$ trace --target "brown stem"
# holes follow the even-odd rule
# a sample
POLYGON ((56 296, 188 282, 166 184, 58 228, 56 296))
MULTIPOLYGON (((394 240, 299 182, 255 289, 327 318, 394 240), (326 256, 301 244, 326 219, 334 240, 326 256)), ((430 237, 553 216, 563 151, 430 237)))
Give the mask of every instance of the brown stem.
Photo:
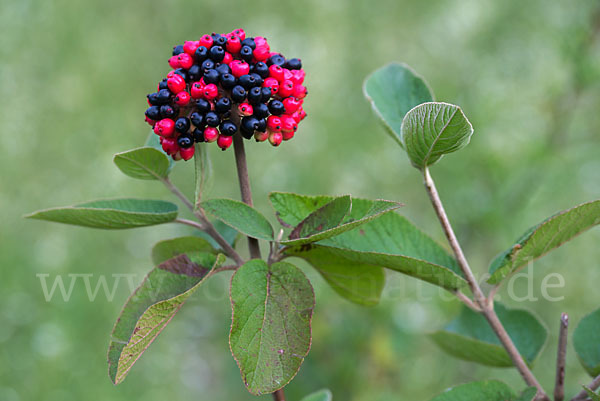
POLYGON ((281 390, 278 390, 272 394, 275 401, 285 401, 285 395, 283 389, 279 389, 281 390))
MULTIPOLYGON (((252 196, 248 172, 243 138, 238 131, 233 137, 233 143, 237 169, 242 201, 252 207, 253 205, 252 196)), ((248 244, 251 258, 261 258, 261 255, 258 240, 254 238, 248 237, 248 244)))
MULTIPOLYGON (((574 397, 571 401, 583 401, 589 399, 589 395, 585 389, 584 389, 574 397)), ((594 391, 600 387, 600 375, 596 377, 595 377, 591 383, 586 387, 593 391, 594 391)))
POLYGON ((548 401, 549 399, 541 386, 519 353, 516 347, 500 321, 493 307, 493 302, 488 302, 479 285, 471 269, 459 243, 446 213, 428 168, 425 168, 423 172, 424 176, 424 183, 437 216, 441 224, 447 239, 454 253, 458 263, 473 294, 475 303, 481 308, 481 312, 484 316, 509 355, 515 366, 527 384, 536 387, 538 391, 537 399, 541 401, 548 401))
POLYGON ((564 401, 564 396, 565 368, 566 362, 567 335, 568 333, 568 315, 562 312, 560 322, 559 335, 557 356, 556 373, 554 395, 554 401, 564 401))

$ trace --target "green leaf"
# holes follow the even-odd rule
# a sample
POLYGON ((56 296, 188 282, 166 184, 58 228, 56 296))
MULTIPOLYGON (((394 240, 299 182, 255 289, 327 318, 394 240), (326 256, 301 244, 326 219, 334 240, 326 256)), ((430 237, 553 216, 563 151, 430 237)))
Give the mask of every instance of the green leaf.
POLYGON ((438 161, 443 155, 454 152, 464 147, 468 144, 473 133, 473 127, 459 107, 451 104, 436 102, 429 102, 415 107, 406 114, 402 123, 402 142, 414 167, 422 170, 438 161))
MULTIPOLYGON (((513 364, 508 354, 483 316, 464 306, 459 316, 451 322, 443 329, 431 334, 433 341, 445 351, 457 358, 495 367, 512 367, 513 364)), ((496 302, 495 309, 498 316, 518 350, 528 365, 532 365, 544 346, 547 336, 547 330, 534 315, 525 310, 508 309, 496 302)))
POLYGON ((248 262, 238 269, 231 281, 231 298, 233 313, 233 318, 230 335, 230 344, 232 353, 238 364, 244 382, 251 393, 257 395, 271 393, 285 386, 295 376, 310 348, 311 340, 311 320, 314 307, 314 294, 311 284, 301 270, 289 263, 279 262, 269 266, 262 260, 256 259, 248 262))
POLYGON ((84 203, 72 206, 47 209, 35 212, 24 217, 88 227, 107 229, 121 229, 155 225, 170 222, 176 219, 178 212, 177 205, 170 202, 155 200, 127 199, 116 199, 112 200, 101 200, 84 203))
POLYGON ((143 147, 115 154, 113 161, 123 173, 131 177, 144 180, 158 180, 166 178, 169 172, 169 161, 168 156, 156 149, 151 147, 143 147))
MULTIPOLYGON (((237 240, 240 236, 238 231, 232 227, 226 224, 219 220, 215 220, 211 222, 216 230, 225 240, 228 243, 235 248, 237 240)), ((220 245, 208 234, 206 232, 197 230, 193 233, 197 236, 206 240, 216 249, 222 249, 220 245)))
POLYGON ((373 72, 365 81, 363 88, 364 95, 370 102, 375 113, 383 122, 389 133, 401 145, 401 124, 406 113, 414 107, 422 103, 434 101, 432 92, 425 80, 404 63, 391 63, 373 72))
POLYGON ((169 166, 166 173, 170 173, 175 164, 175 162, 162 148, 162 146, 160 142, 160 137, 151 130, 144 146, 149 147, 155 148, 156 149, 162 153, 167 157, 169 162, 169 166))
POLYGON ((600 224, 600 200, 595 200, 558 213, 530 229, 516 241, 516 243, 495 258, 490 265, 489 272, 491 276, 488 282, 492 284, 498 283, 503 279, 529 263, 561 245, 594 226, 600 224))
POLYGON ((318 391, 304 397, 301 401, 332 401, 332 396, 331 391, 327 389, 323 389, 323 390, 318 391))
POLYGON ((201 207, 206 211, 218 219, 242 233, 250 237, 271 241, 273 240, 273 228, 265 217, 255 209, 241 202, 228 199, 212 199, 201 203, 201 207))
POLYGON ((152 260, 155 265, 157 265, 176 256, 183 254, 188 254, 192 252, 201 252, 217 254, 216 249, 206 240, 202 238, 193 236, 187 236, 161 241, 155 244, 152 250, 152 260))
POLYGON ((201 201, 202 195, 209 189, 211 182, 213 173, 212 166, 208 152, 208 148, 206 143, 196 143, 194 162, 195 160, 195 207, 198 208, 198 206, 201 201))
POLYGON ((220 254, 216 256, 212 254, 195 252, 187 255, 180 255, 166 261, 152 270, 144 280, 139 288, 134 292, 125 305, 114 327, 108 353, 109 375, 114 384, 121 383, 131 368, 179 310, 190 295, 198 288, 213 269, 221 265, 225 259, 224 255, 220 254))
POLYGON ((583 387, 588 394, 591 400, 594 401, 600 401, 600 395, 596 393, 589 388, 585 386, 583 386, 583 387))
POLYGON ((512 390, 505 384, 499 381, 489 380, 491 381, 482 381, 463 384, 449 389, 431 400, 432 401, 506 401, 510 400, 515 396, 512 390))
POLYGON ((379 303, 380 297, 385 284, 385 275, 382 268, 355 262, 337 254, 327 247, 313 247, 309 251, 287 254, 298 256, 304 259, 312 265, 322 276, 333 289, 341 296, 355 303, 366 306, 373 306, 379 303))
POLYGON ((281 245, 296 246, 319 241, 342 234, 402 206, 400 203, 382 200, 373 200, 355 199, 351 200, 349 196, 345 196, 336 198, 323 196, 311 197, 288 193, 273 192, 269 196, 278 218, 283 224, 295 226, 290 235, 289 240, 281 241, 281 245))
POLYGON ((513 400, 515 401, 534 401, 535 398, 537 394, 537 389, 534 387, 529 387, 523 391, 518 397, 513 400))
POLYGON ((600 375, 600 308, 584 317, 579 323, 573 335, 573 343, 578 356, 579 360, 589 374, 593 377, 600 375))

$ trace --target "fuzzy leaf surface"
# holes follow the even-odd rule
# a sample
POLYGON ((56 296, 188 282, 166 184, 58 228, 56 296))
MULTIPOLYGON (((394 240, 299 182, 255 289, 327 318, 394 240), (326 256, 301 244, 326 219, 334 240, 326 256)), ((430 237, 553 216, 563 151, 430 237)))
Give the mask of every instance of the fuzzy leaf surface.
POLYGON ((234 228, 240 232, 250 237, 271 241, 273 240, 273 228, 267 219, 258 211, 242 202, 229 199, 211 199, 201 203, 201 207, 209 213, 226 224, 234 228))
POLYGON ((114 156, 113 161, 123 173, 133 178, 144 180, 158 180, 166 178, 169 173, 169 159, 167 155, 160 151, 152 147, 143 147, 119 153, 114 156))

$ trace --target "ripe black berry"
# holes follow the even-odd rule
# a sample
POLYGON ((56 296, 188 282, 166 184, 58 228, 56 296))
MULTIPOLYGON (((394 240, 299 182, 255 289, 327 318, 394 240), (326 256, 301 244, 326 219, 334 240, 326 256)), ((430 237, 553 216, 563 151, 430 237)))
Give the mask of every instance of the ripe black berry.
POLYGON ((272 56, 268 59, 267 63, 269 66, 274 64, 277 65, 282 66, 285 64, 286 60, 282 55, 277 54, 272 56))
POLYGON ((227 42, 227 38, 225 36, 219 35, 219 36, 215 38, 213 35, 213 46, 219 46, 223 47, 225 46, 227 42))
POLYGON ((244 89, 248 90, 253 87, 256 86, 256 78, 249 74, 245 74, 247 75, 242 75, 238 80, 239 85, 241 85, 244 89))
POLYGON ((198 99, 196 102, 196 107, 198 111, 199 112, 203 114, 207 113, 207 112, 211 111, 211 103, 204 99, 198 99))
POLYGON ((294 58, 287 60, 288 61, 284 64, 285 68, 287 68, 291 70, 298 70, 302 68, 302 64, 300 59, 296 58, 294 58))
POLYGON ((272 93, 271 88, 267 87, 263 87, 262 89, 261 87, 262 98, 261 102, 264 103, 268 102, 272 95, 272 93))
POLYGON ((193 81, 197 81, 202 77, 202 73, 201 68, 199 65, 195 64, 188 70, 188 74, 189 78, 193 81))
POLYGON ((246 90, 241 85, 237 85, 232 89, 231 96, 232 100, 239 103, 244 101, 246 97, 246 90))
POLYGON ((285 109, 285 108, 282 102, 278 100, 272 100, 269 104, 268 106, 269 110, 273 115, 278 116, 284 113, 285 109))
POLYGON ((187 133, 190 128, 190 120, 186 117, 179 117, 175 122, 175 130, 180 133, 187 133))
POLYGON ((204 82, 207 84, 217 84, 219 81, 220 76, 219 72, 215 69, 209 69, 211 70, 207 70, 204 74, 204 82))
POLYGON ((158 88, 160 90, 164 89, 168 89, 167 80, 166 78, 164 79, 159 83, 158 88))
POLYGON ((248 92, 247 97, 249 102, 253 105, 255 105, 261 102, 262 98, 262 92, 260 87, 252 87, 248 92))
POLYGON ((258 122, 256 126, 256 131, 262 132, 266 132, 267 126, 266 119, 262 118, 264 119, 259 119, 257 120, 258 122))
POLYGON ((215 67, 215 63, 214 61, 210 59, 207 59, 202 62, 201 67, 202 72, 204 73, 208 70, 212 69, 215 67))
POLYGON ((195 112, 190 115, 190 119, 193 125, 198 128, 203 128, 206 124, 204 115, 197 112, 195 112))
POLYGON ((211 58, 215 63, 220 62, 222 61, 225 55, 225 50, 220 46, 213 46, 209 51, 210 60, 211 58))
POLYGON ((211 127, 215 127, 219 126, 220 122, 220 119, 217 113, 211 111, 211 112, 206 113, 205 117, 205 121, 207 125, 211 127))
POLYGON ((160 108, 160 114, 162 118, 172 118, 176 116, 178 112, 178 110, 176 110, 175 106, 167 105, 162 105, 160 108))
POLYGON ((175 56, 180 54, 184 52, 184 50, 183 45, 178 45, 174 47, 173 46, 173 50, 172 55, 175 56))
POLYGON ((269 69, 266 63, 262 62, 257 62, 253 67, 252 72, 257 74, 263 79, 268 77, 269 75, 269 69))
POLYGON ((254 77, 255 82, 254 86, 261 87, 264 81, 264 80, 259 74, 255 73, 251 73, 250 76, 254 77))
POLYGON ((162 105, 167 103, 170 101, 171 93, 168 89, 162 89, 157 92, 156 100, 157 104, 158 104, 162 105))
POLYGON ((262 103, 258 103, 258 104, 253 105, 253 114, 257 119, 261 119, 266 118, 269 114, 268 106, 266 104, 262 103))
POLYGON ((245 38, 245 39, 241 41, 242 48, 244 46, 249 46, 252 50, 256 49, 256 44, 253 38, 245 38))
POLYGON ((208 58, 208 50, 207 48, 203 46, 199 46, 196 50, 194 54, 195 61, 198 63, 201 63, 208 58))
POLYGON ((253 56, 253 49, 248 46, 242 46, 242 47, 239 53, 240 56, 244 61, 249 62, 252 60, 253 56))
POLYGON ((223 135, 228 136, 232 136, 236 133, 237 129, 237 127, 234 123, 229 120, 224 120, 221 124, 219 128, 220 133, 223 135))
POLYGON ((257 119, 253 117, 249 116, 251 117, 246 117, 242 118, 241 123, 240 130, 244 138, 249 139, 253 136, 255 130, 259 127, 259 123, 257 119))
POLYGON ((174 70, 174 73, 180 76, 186 80, 188 80, 188 77, 187 70, 186 70, 182 68, 177 68, 179 69, 174 70))
POLYGON ((151 93, 147 95, 148 102, 152 105, 157 105, 159 104, 158 93, 151 93))
POLYGON ((194 139, 189 135, 180 135, 178 139, 177 140, 177 144, 182 148, 188 148, 194 145, 194 139))
POLYGON ((230 67, 226 64, 220 64, 215 68, 219 73, 221 75, 231 73, 231 71, 230 67))
POLYGON ((195 128, 192 133, 194 140, 194 141, 199 143, 201 142, 205 142, 204 133, 203 129, 195 128))
POLYGON ((237 80, 232 74, 226 73, 228 74, 223 74, 220 79, 221 81, 221 85, 223 88, 228 90, 233 88, 237 84, 237 80))
POLYGON ((155 121, 160 119, 160 107, 158 106, 151 106, 146 110, 145 115, 152 120, 156 120, 155 121))
POLYGON ((227 112, 230 111, 232 103, 230 98, 224 97, 222 97, 215 102, 215 110, 218 114, 222 114, 227 112))

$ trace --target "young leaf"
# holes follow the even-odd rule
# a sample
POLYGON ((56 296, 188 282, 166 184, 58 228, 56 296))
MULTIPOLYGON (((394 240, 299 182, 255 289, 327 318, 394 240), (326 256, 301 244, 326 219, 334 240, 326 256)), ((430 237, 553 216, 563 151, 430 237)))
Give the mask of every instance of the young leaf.
POLYGON ((509 248, 494 259, 490 265, 489 272, 491 276, 488 282, 492 284, 496 284, 509 275, 517 271, 528 263, 540 257, 594 226, 600 224, 600 200, 595 200, 561 212, 551 217, 530 229, 509 248))
POLYGON ((350 210, 352 205, 351 199, 349 195, 336 198, 322 207, 313 212, 297 225, 292 231, 288 237, 292 240, 307 237, 333 228, 341 224, 342 220, 350 210))
POLYGON ((269 199, 276 212, 277 219, 284 225, 290 227, 294 227, 299 224, 312 213, 325 205, 335 199, 333 196, 312 196, 300 195, 292 193, 276 192, 269 193, 269 199))
POLYGON ((167 177, 169 172, 169 161, 168 156, 156 149, 151 147, 143 147, 115 154, 113 161, 123 173, 131 177, 144 180, 159 180, 167 177))
POLYGON ((516 399, 515 397, 514 401, 534 401, 537 394, 537 389, 534 387, 527 387, 516 399))
POLYGON ((374 112, 382 120, 390 135, 401 145, 401 126, 403 118, 408 111, 419 104, 433 101, 433 93, 423 78, 418 75, 408 66, 402 63, 391 63, 372 73, 365 81, 363 87, 364 94, 371 104, 374 112))
POLYGON ((195 160, 195 207, 197 208, 201 200, 202 194, 207 191, 210 185, 212 177, 212 166, 208 152, 207 144, 203 143, 196 143, 194 162, 195 160))
POLYGON ((155 244, 152 250, 152 260, 155 265, 157 265, 176 256, 183 254, 188 254, 191 252, 201 252, 217 254, 216 249, 205 239, 193 236, 187 236, 185 237, 180 237, 161 241, 155 244))
POLYGON ((590 399, 593 401, 600 401, 600 395, 596 393, 589 388, 585 386, 583 386, 583 387, 588 394, 590 399))
POLYGON ((109 375, 114 384, 120 384, 134 364, 170 321, 179 310, 190 295, 198 288, 213 269, 221 265, 225 259, 224 255, 220 254, 216 256, 212 254, 195 252, 188 255, 179 255, 162 263, 152 270, 144 280, 139 288, 134 292, 125 305, 114 327, 108 353, 109 375))
POLYGON ((444 155, 459 150, 468 144, 473 133, 473 127, 459 107, 451 104, 436 102, 429 102, 415 107, 407 113, 402 122, 401 135, 402 142, 414 167, 422 170, 438 161, 444 155))
POLYGON ((512 400, 515 395, 511 389, 505 383, 498 381, 493 380, 489 381, 484 381, 467 383, 449 389, 431 400, 432 401, 503 401, 512 400))
POLYGON ((169 166, 167 170, 167 175, 171 171, 175 163, 173 159, 162 149, 162 145, 160 142, 160 137, 153 132, 151 129, 144 146, 147 147, 151 147, 157 150, 166 156, 169 162, 169 166))
POLYGON ((600 375, 600 308, 584 317, 577 326, 573 336, 573 343, 580 362, 588 373, 594 377, 600 375))
MULTIPOLYGON (((499 367, 513 367, 512 361, 483 316, 464 306, 459 316, 451 322, 443 329, 431 334, 433 341, 445 351, 455 357, 485 365, 499 367)), ((508 309, 496 302, 495 310, 519 352, 528 365, 532 365, 544 346, 547 336, 547 330, 534 315, 524 310, 508 309)))
MULTIPOLYGON (((303 258, 313 266, 339 295, 355 303, 366 306, 373 306, 379 303, 382 291, 385 284, 385 275, 382 268, 370 265, 357 263, 333 252, 327 247, 321 247, 317 246, 312 248, 308 251, 302 252, 298 252, 297 256, 303 258)), ((290 251, 289 255, 294 255, 290 251)))
POLYGON ((112 200, 101 200, 79 204, 72 206, 47 209, 35 212, 24 217, 62 223, 104 229, 121 229, 155 225, 170 222, 177 218, 178 210, 177 205, 170 202, 155 200, 127 199, 116 199, 112 200))
POLYGON ((279 262, 269 266, 262 260, 254 259, 241 266, 234 275, 231 282, 231 299, 233 315, 230 337, 231 351, 239 366, 243 380, 250 393, 257 395, 271 393, 285 386, 295 376, 310 348, 311 340, 311 320, 314 307, 314 294, 311 284, 301 270, 289 263, 279 262))
POLYGON ((255 209, 241 202, 228 199, 212 199, 201 203, 201 207, 206 211, 233 228, 250 237, 271 241, 273 240, 273 228, 265 217, 255 209))
POLYGON ((332 401, 332 396, 331 391, 327 389, 323 389, 323 390, 318 391, 304 397, 301 401, 332 401))

